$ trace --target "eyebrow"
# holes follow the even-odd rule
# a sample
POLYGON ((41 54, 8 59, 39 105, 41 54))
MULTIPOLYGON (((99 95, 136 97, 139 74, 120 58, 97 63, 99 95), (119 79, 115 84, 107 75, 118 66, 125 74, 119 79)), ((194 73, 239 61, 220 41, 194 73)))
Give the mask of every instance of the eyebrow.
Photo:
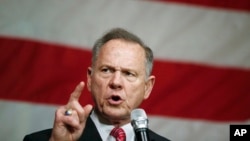
POLYGON ((117 69, 117 67, 111 65, 105 64, 103 65, 101 65, 100 68, 105 67, 111 68, 111 69, 123 71, 131 71, 136 73, 138 72, 134 69, 130 68, 118 67, 122 69, 117 69))

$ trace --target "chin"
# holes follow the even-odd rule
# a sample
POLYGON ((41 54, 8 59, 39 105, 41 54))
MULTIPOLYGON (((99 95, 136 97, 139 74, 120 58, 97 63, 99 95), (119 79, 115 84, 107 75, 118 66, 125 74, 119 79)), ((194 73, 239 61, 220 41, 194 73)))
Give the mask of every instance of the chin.
POLYGON ((130 117, 130 112, 126 109, 123 107, 115 107, 109 106, 105 108, 104 107, 103 111, 106 116, 110 118, 117 119, 122 119, 130 117))

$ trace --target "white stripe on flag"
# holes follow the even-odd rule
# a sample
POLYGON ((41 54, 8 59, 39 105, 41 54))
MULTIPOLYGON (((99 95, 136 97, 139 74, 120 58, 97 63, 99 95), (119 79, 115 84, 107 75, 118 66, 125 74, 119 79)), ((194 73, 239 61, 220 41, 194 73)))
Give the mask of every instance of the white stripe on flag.
POLYGON ((167 117, 149 116, 149 123, 150 123, 149 127, 158 133, 174 141, 186 141, 184 140, 191 141, 229 141, 229 125, 232 124, 249 124, 250 120, 242 122, 212 122, 201 120, 192 120, 177 118, 167 117))
POLYGON ((0 120, 1 125, 0 128, 0 139, 6 141, 21 141, 27 133, 28 134, 29 134, 33 132, 53 127, 54 118, 56 106, 52 106, 39 104, 33 104, 21 102, 17 102, 0 100, 0 105, 1 109, 0 120))
POLYGON ((249 55, 250 33, 244 31, 250 31, 250 17, 249 13, 224 10, 220 10, 183 5, 179 5, 171 3, 158 3, 147 1, 132 1, 112 0, 101 2, 96 0, 86 1, 72 1, 64 0, 59 2, 57 1, 44 0, 42 1, 26 0, 21 3, 14 0, 9 0, 0 6, 1 19, 0 24, 0 34, 5 35, 25 37, 65 44, 75 45, 81 47, 91 47, 96 39, 104 32, 113 27, 123 27, 137 34, 144 39, 155 52, 156 58, 169 59, 205 63, 214 65, 231 66, 246 68, 250 67, 249 55))

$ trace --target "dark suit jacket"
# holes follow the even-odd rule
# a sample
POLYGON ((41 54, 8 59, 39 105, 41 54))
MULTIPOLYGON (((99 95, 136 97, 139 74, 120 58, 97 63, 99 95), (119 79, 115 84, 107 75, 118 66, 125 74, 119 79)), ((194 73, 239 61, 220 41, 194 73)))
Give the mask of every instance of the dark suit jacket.
MULTIPOLYGON (((94 123, 91 119, 90 116, 87 120, 85 129, 84 130, 81 137, 80 137, 79 141, 102 141, 102 140, 94 123)), ((33 133, 25 136, 23 141, 48 141, 51 135, 52 129, 49 129, 45 130, 33 133)), ((150 139, 150 141, 169 141, 169 140, 157 134, 150 130, 148 130, 149 135, 150 139)))

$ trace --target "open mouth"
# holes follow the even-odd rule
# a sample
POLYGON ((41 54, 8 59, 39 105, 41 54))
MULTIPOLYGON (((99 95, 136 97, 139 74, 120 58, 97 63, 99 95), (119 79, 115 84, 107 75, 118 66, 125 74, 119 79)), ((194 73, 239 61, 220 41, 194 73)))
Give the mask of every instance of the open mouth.
POLYGON ((122 103, 123 101, 123 100, 120 96, 116 95, 114 95, 110 97, 109 100, 108 100, 111 105, 118 105, 122 103))
POLYGON ((113 96, 110 98, 114 101, 118 101, 121 100, 121 97, 119 96, 113 96))

